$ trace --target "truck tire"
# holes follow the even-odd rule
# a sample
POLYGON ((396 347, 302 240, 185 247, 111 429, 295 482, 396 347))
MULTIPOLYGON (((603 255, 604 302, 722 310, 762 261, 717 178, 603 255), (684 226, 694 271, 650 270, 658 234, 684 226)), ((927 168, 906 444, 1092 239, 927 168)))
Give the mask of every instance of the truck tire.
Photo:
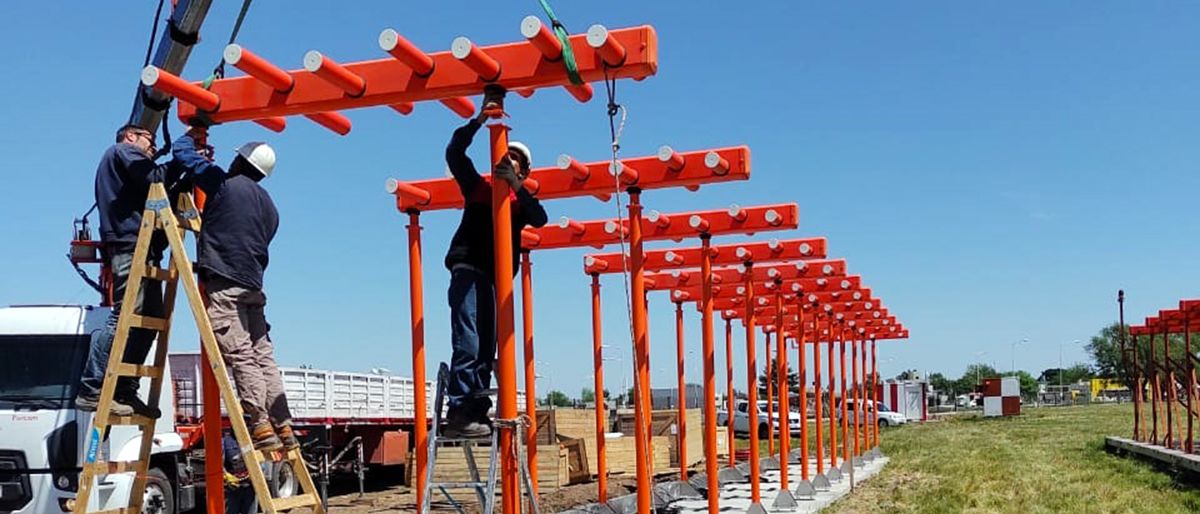
POLYGON ((291 468, 291 463, 285 461, 273 466, 272 480, 270 480, 273 495, 277 498, 288 498, 294 496, 298 493, 299 486, 295 471, 291 468))
POLYGON ((147 480, 143 496, 143 505, 142 512, 146 514, 175 514, 175 501, 172 486, 166 474, 158 468, 151 468, 148 473, 147 480))
POLYGON ((759 425, 758 432, 758 437, 761 439, 765 439, 769 437, 769 432, 768 425, 765 423, 759 425))
POLYGON ((887 419, 883 418, 880 418, 878 424, 880 428, 884 428, 888 427, 890 423, 889 423, 887 419))

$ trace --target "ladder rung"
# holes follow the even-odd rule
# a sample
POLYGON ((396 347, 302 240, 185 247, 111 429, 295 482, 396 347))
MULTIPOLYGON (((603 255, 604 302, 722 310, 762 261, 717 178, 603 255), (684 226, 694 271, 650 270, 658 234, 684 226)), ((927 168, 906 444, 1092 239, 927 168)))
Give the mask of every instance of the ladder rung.
POLYGON ((177 274, 167 269, 163 269, 155 266, 147 265, 144 273, 147 278, 149 278, 160 281, 168 281, 177 279, 177 274))
POLYGON ((155 366, 136 365, 125 363, 120 363, 117 367, 116 374, 119 376, 135 377, 158 378, 162 378, 163 369, 155 366))
POLYGON ((140 471, 141 462, 137 461, 112 461, 108 462, 101 462, 84 465, 91 468, 94 473, 99 474, 134 472, 140 471))
POLYGON ((159 331, 165 330, 168 325, 168 321, 163 318, 149 317, 135 314, 131 314, 131 326, 137 328, 141 328, 159 331))
POLYGON ((286 510, 295 508, 316 505, 320 500, 313 494, 307 493, 301 495, 280 499, 272 499, 272 503, 275 510, 286 510))
POLYGON ((155 426, 156 420, 143 416, 136 415, 128 416, 120 416, 110 415, 108 418, 108 424, 111 426, 138 426, 147 427, 151 429, 155 426))
POLYGON ((429 484, 433 487, 441 487, 449 489, 471 489, 485 487, 489 484, 485 482, 445 482, 441 483, 435 483, 429 484))

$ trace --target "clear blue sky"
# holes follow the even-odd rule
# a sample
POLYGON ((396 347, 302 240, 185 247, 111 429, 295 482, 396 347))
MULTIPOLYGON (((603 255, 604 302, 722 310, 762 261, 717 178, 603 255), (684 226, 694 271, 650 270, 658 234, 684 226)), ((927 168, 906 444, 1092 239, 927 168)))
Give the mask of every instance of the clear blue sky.
MULTIPOLYGON (((1036 370, 1057 365, 1060 342, 1068 364, 1085 357, 1072 340, 1085 340, 1116 317, 1115 291, 1127 289, 1130 315, 1136 319, 1200 294, 1195 199, 1200 186, 1200 39, 1195 35, 1200 5, 1188 2, 907 2, 887 5, 791 3, 556 2, 557 13, 575 33, 595 22, 617 27, 648 23, 658 28, 661 67, 655 78, 619 84, 619 100, 630 109, 622 155, 649 155, 662 143, 686 150, 747 143, 754 155, 750 182, 706 187, 698 193, 653 191, 645 195, 647 206, 667 212, 791 201, 801 204, 801 229, 785 236, 820 235, 912 330, 911 341, 881 343, 884 374, 912 368, 958 375, 977 354, 1007 369, 1012 340, 1030 339, 1016 354, 1017 367, 1036 370)), ((385 108, 350 111, 354 132, 341 138, 299 117, 280 135, 243 122, 212 130, 223 164, 246 139, 266 140, 276 147, 280 165, 267 184, 283 217, 267 277, 268 309, 281 364, 350 370, 384 367, 406 375, 410 369, 404 220, 382 188, 386 178, 414 179, 441 176, 443 146, 460 119, 434 103, 405 118, 385 108)), ((0 222, 5 271, 0 274, 0 304, 94 301, 64 259, 71 219, 91 205, 95 164, 130 109, 154 2, 8 2, 0 26, 0 46, 8 48, 2 92, 0 222)), ((484 44, 518 40, 520 19, 539 10, 530 2, 256 2, 238 42, 282 66, 297 68, 305 51, 316 48, 341 61, 380 58, 376 37, 391 26, 428 51, 445 50, 458 34, 484 44)), ((581 250, 535 255, 538 360, 549 383, 573 395, 590 382, 588 281, 581 271, 581 250)), ((587 161, 605 159, 609 140, 603 101, 581 105, 559 90, 511 102, 513 137, 530 143, 540 166, 564 151, 587 161)), ((459 213, 424 215, 429 363, 448 359, 447 274, 439 265, 459 213)), ((604 287, 606 341, 623 361, 612 364, 606 378, 614 393, 629 374, 629 347, 620 280, 609 276, 604 287)), ((218 60, 239 2, 217 1, 184 76, 200 80, 218 60)), ((672 310, 663 296, 651 303, 652 368, 655 386, 674 386, 672 310)), ((615 208, 590 198, 549 202, 551 217, 611 218, 615 208)), ((698 316, 689 310, 688 347, 699 348, 698 316)), ((175 348, 194 348, 194 330, 181 330, 175 348)), ((473 155, 484 157, 487 145, 477 142, 473 155)))

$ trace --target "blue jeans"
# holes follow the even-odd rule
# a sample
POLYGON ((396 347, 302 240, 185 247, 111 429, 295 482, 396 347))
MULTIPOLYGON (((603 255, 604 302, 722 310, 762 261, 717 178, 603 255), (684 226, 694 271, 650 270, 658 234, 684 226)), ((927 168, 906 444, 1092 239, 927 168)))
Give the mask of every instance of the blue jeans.
MULTIPOLYGON (((132 249, 113 252, 108 257, 113 277, 113 305, 104 327, 92 333, 88 359, 83 371, 78 396, 97 399, 100 393, 117 327, 133 258, 132 249)), ((135 311, 145 316, 162 317, 164 313, 162 283, 144 278, 143 286, 134 306, 135 311)), ((122 361, 141 365, 146 359, 158 332, 151 330, 135 328, 130 331, 122 361)), ((138 395, 139 378, 134 377, 119 377, 114 397, 119 399, 138 395)), ((157 265, 161 257, 152 254, 148 262, 157 265)))
POLYGON ((485 419, 492 402, 485 391, 490 389, 496 349, 495 322, 495 297, 494 284, 491 278, 475 270, 460 268, 452 271, 448 297, 451 314, 452 351, 450 377, 447 394, 449 408, 456 413, 472 419, 485 419))

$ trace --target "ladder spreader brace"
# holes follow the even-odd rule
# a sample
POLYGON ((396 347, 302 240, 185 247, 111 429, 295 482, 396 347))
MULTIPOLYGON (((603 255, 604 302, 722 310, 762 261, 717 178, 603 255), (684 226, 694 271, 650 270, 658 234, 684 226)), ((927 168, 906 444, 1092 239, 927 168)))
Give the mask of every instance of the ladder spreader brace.
MULTIPOLYGON (((113 416, 109 414, 118 378, 123 377, 150 378, 151 384, 148 404, 156 406, 161 395, 173 309, 180 279, 196 323, 203 347, 210 357, 209 364, 215 377, 231 424, 262 511, 273 514, 300 507, 310 507, 315 514, 326 513, 298 448, 283 452, 262 452, 255 450, 230 378, 220 353, 184 243, 185 231, 199 232, 201 220, 189 193, 180 196, 178 217, 172 210, 163 183, 152 183, 146 202, 118 324, 107 365, 73 514, 89 514, 88 505, 98 477, 105 474, 133 472, 135 477, 127 507, 94 512, 90 514, 141 514, 144 490, 148 476, 150 451, 156 420, 142 416, 113 416), (101 448, 110 426, 135 425, 143 432, 137 461, 111 461, 101 448), (262 467, 266 461, 286 461, 292 466, 302 491, 299 495, 287 498, 272 498, 262 467), (129 333, 134 327, 158 332, 153 366, 122 362, 129 333), (135 312, 136 299, 143 288, 143 279, 165 282, 163 318, 148 317, 135 312), (171 251, 167 270, 147 264, 151 241, 156 231, 164 232, 171 251)), ((220 444, 212 440, 205 444, 220 444)))

